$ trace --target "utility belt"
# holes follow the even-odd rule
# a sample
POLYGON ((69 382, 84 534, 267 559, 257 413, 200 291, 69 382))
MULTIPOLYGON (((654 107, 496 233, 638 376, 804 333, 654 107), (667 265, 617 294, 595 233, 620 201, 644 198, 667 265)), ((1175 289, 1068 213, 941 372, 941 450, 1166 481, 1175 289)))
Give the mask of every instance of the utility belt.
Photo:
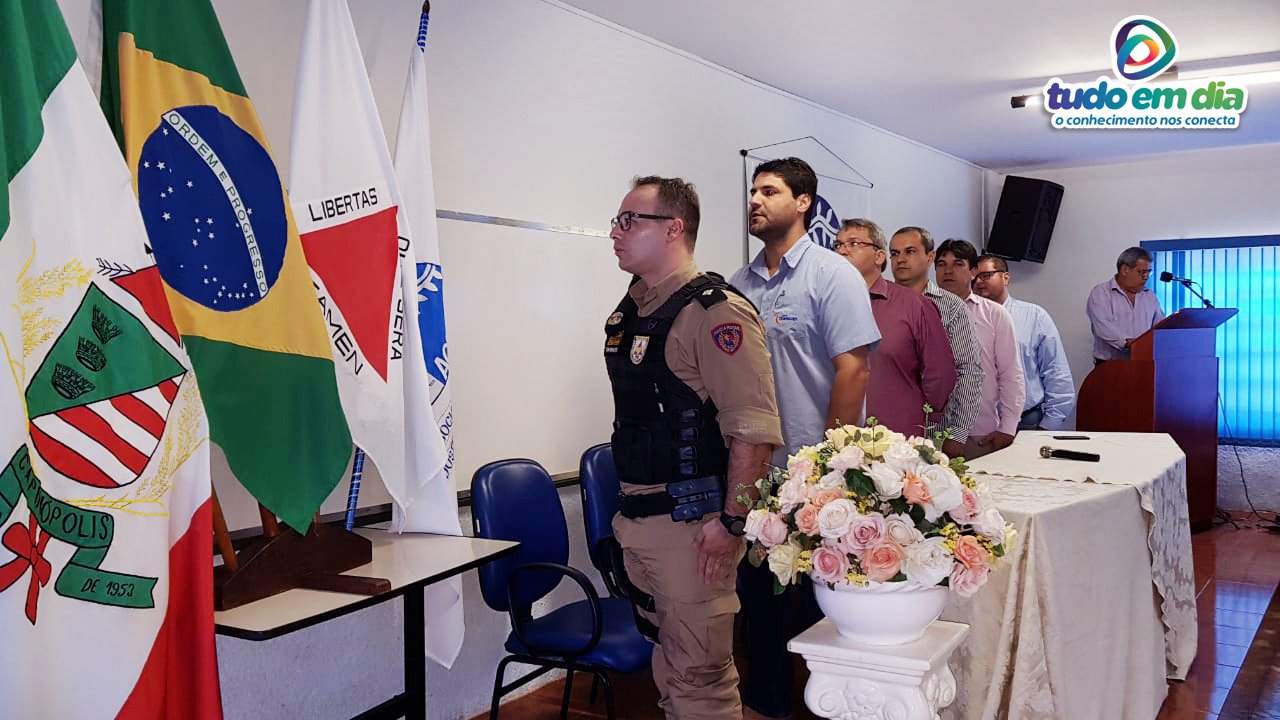
POLYGON ((724 505, 724 484, 721 478, 714 476, 698 478, 667 483, 665 492, 634 495, 619 495, 619 511, 622 516, 631 519, 662 515, 669 515, 675 522, 695 522, 708 514, 722 512, 724 505))

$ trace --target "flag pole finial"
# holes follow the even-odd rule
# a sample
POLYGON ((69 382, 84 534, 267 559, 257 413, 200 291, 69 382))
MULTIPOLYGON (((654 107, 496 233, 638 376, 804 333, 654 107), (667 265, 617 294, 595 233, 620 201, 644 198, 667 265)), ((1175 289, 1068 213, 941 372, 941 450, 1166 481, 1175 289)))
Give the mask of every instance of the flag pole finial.
POLYGON ((422 13, 426 14, 429 13, 430 7, 429 0, 424 0, 422 7, 422 13))

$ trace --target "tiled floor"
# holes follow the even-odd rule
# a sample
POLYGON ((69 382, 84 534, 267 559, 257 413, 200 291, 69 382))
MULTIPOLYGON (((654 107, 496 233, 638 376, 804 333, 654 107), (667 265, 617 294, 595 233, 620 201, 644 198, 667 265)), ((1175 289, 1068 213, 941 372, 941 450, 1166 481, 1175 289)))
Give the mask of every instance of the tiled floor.
MULTIPOLYGON (((1198 655, 1185 682, 1170 683, 1170 692, 1157 720, 1280 720, 1280 605, 1268 610, 1280 579, 1280 535, 1259 528, 1257 518, 1238 519, 1240 530, 1226 524, 1192 536, 1196 581, 1199 627, 1198 655)), ((656 707, 657 692, 648 673, 617 679, 618 717, 630 720, 661 719, 663 714, 656 707)), ((558 717, 563 682, 555 682, 503 706, 501 717, 516 720, 548 720, 558 717)), ((605 717, 603 700, 588 704, 590 679, 581 677, 574 682, 574 697, 569 715, 573 720, 592 720, 605 717)), ((795 720, 815 718, 797 697, 795 720)))

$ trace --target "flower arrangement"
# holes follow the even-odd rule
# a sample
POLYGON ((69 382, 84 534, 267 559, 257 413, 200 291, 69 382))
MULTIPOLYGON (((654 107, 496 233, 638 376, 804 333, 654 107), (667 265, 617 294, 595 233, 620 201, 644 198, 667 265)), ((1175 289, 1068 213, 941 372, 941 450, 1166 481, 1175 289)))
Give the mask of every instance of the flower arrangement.
POLYGON ((925 438, 904 436, 876 423, 872 417, 865 428, 849 425, 827 431, 823 443, 804 447, 789 458, 785 471, 776 467, 756 484, 762 493, 746 520, 746 537, 752 542, 748 556, 755 565, 766 563, 776 578, 777 593, 805 573, 831 588, 840 585, 866 587, 871 583, 910 583, 925 587, 944 585, 960 596, 972 596, 987 580, 991 568, 1011 548, 1017 533, 994 506, 988 490, 968 475, 963 459, 950 459, 925 438))

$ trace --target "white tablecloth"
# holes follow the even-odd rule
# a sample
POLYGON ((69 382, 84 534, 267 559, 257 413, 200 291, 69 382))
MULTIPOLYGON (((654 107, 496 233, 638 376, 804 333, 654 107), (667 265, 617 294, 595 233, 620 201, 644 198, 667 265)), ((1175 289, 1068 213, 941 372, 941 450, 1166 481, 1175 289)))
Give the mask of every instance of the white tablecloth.
POLYGON ((1019 528, 1020 542, 1007 563, 973 599, 955 601, 943 618, 971 624, 970 640, 951 660, 960 688, 949 715, 958 718, 1154 718, 1166 693, 1166 677, 1184 678, 1196 649, 1196 617, 1185 487, 1185 456, 1167 435, 1089 433, 1089 441, 1053 441, 1050 433, 1020 433, 1013 447, 973 462, 972 469, 991 489, 1004 515, 1019 528), (1040 459, 1040 445, 1100 453, 1102 463, 1040 459))

